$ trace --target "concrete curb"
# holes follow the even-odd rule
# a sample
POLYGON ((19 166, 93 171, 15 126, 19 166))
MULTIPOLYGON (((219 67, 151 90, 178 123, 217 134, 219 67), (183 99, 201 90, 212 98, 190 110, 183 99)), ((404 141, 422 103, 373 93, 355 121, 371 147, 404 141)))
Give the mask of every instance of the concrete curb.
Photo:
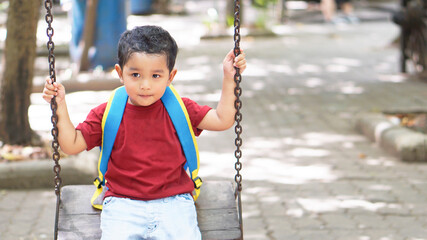
MULTIPOLYGON (((45 188, 54 188, 54 175, 53 168, 54 164, 52 160, 45 160, 14 162, 0 164, 0 189, 22 189, 45 188)), ((97 175, 97 163, 99 151, 83 152, 75 156, 72 156, 60 159, 60 163, 61 169, 60 176, 62 180, 62 185, 79 184, 90 184, 97 175)))
POLYGON ((372 141, 377 143, 387 151, 397 156, 402 160, 408 162, 427 162, 427 135, 396 125, 391 122, 383 115, 379 113, 364 113, 356 117, 355 126, 357 131, 363 134, 372 141))

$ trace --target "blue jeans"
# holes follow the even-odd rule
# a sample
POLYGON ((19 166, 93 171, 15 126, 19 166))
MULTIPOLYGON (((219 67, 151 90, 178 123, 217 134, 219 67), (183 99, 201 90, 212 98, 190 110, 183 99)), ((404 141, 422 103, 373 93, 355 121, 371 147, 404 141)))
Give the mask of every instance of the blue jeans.
POLYGON ((155 240, 170 239, 177 240, 181 239, 186 240, 201 240, 201 235, 197 221, 197 215, 194 202, 192 196, 187 193, 165 198, 148 201, 134 200, 126 198, 108 197, 104 199, 101 220, 102 240, 140 240, 144 239, 155 240))

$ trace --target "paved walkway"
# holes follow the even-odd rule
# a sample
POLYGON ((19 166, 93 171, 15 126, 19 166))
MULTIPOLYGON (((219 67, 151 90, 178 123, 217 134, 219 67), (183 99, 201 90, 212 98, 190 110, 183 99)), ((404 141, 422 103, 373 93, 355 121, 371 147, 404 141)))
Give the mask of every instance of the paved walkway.
MULTIPOLYGON (((292 25, 278 29, 286 34, 275 38, 243 38, 242 46, 247 54, 248 68, 243 77, 244 100, 243 119, 244 138, 243 155, 243 207, 245 239, 272 240, 363 240, 373 239, 402 240, 427 239, 427 164, 405 164, 370 142, 354 130, 353 121, 356 115, 361 112, 414 107, 427 108, 427 82, 406 78, 398 73, 398 50, 389 44, 398 36, 398 28, 386 21, 379 21, 339 27, 319 24, 292 25)), ((29 191, 0 190, 0 240, 29 239, 52 239, 55 198, 52 189, 38 189, 29 191)), ((180 50, 175 85, 182 95, 213 106, 219 95, 221 70, 220 65, 225 54, 232 46, 232 39, 201 41, 197 48, 184 48, 180 50)), ((199 139, 202 166, 200 174, 204 179, 215 178, 233 179, 233 152, 234 136, 231 130, 226 132, 205 132, 199 139)), ((84 92, 69 94, 70 110, 78 122, 88 111, 81 104, 97 104, 107 92, 88 98, 93 93, 84 92)), ((49 108, 41 102, 39 95, 34 94, 31 113, 32 125, 46 120, 49 113, 41 109, 49 108)))

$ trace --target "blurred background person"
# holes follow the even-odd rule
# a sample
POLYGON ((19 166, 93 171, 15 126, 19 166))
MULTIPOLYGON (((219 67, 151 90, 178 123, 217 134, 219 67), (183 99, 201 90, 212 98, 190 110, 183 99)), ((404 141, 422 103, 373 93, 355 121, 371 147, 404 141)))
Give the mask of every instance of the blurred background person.
POLYGON ((354 8, 351 2, 351 0, 321 0, 321 9, 324 19, 325 23, 340 24, 344 24, 348 23, 355 24, 360 22, 359 18, 354 14, 354 8), (341 14, 337 14, 337 9, 340 9, 342 13, 341 14))

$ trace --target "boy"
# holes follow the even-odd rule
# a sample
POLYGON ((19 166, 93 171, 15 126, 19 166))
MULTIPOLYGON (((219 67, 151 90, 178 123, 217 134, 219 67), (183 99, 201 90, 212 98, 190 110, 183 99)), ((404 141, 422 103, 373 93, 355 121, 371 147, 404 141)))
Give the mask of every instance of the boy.
MULTIPOLYGON (((105 195, 101 217, 102 239, 202 239, 198 226, 194 201, 190 193, 194 190, 194 184, 183 168, 186 160, 174 127, 168 114, 161 100, 166 88, 173 80, 177 72, 174 66, 178 49, 174 39, 164 29, 154 26, 142 26, 123 33, 118 44, 118 63, 114 66, 129 97, 108 164, 108 170, 105 175, 107 190, 105 195)), ((59 134, 58 138, 61 150, 68 154, 75 154, 101 145, 102 137, 101 121, 106 107, 106 102, 91 110, 86 120, 75 128, 70 120, 65 100, 65 88, 59 83, 53 83, 47 78, 43 92, 43 98, 48 102, 56 95, 59 134)), ((203 129, 218 131, 225 130, 233 126, 235 110, 234 82, 235 66, 243 72, 246 67, 245 53, 235 58, 232 50, 226 56, 223 62, 224 75, 221 98, 216 109, 199 105, 190 99, 182 98, 188 112, 194 132, 198 137, 203 129)))

